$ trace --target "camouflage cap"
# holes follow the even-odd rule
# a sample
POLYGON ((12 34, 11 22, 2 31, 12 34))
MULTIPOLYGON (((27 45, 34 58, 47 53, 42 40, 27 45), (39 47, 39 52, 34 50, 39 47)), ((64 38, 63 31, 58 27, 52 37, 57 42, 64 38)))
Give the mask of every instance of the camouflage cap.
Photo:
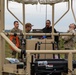
POLYGON ((26 23, 25 26, 25 28, 34 26, 30 23, 26 23))

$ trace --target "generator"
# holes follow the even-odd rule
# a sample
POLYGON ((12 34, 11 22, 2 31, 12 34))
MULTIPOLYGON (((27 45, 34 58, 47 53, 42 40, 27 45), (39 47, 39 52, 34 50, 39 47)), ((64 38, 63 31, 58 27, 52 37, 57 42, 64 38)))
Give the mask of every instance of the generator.
MULTIPOLYGON (((61 73, 66 73, 67 75, 68 71, 70 71, 68 68, 68 60, 64 59, 36 59, 35 62, 31 63, 31 75, 36 75, 34 74, 39 75, 57 75, 55 74, 61 75, 61 73)), ((73 69, 76 68, 76 61, 74 59, 73 64, 73 69)))

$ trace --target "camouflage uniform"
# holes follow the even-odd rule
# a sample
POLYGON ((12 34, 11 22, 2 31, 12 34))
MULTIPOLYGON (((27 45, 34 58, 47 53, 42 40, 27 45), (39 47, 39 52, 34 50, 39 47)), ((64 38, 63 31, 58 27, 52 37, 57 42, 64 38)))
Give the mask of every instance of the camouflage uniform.
MULTIPOLYGON (((76 38, 73 34, 72 36, 64 36, 64 46, 65 50, 74 50, 75 48, 75 44, 76 38)), ((70 30, 72 31, 68 31, 67 33, 75 33, 76 31, 74 30, 70 30)), ((65 58, 67 58, 67 55, 65 55, 65 58)))
MULTIPOLYGON (((16 29, 14 28, 9 32, 14 33, 21 33, 23 32, 19 29, 16 29)), ((16 51, 12 50, 12 55, 15 59, 16 57, 16 51)), ((16 44, 15 38, 14 40, 13 38, 13 43, 16 44)), ((22 36, 18 36, 20 40, 21 37, 22 36)), ((18 55, 18 59, 20 57, 19 53, 18 55)))
POLYGON ((10 32, 13 33, 22 33, 22 30, 13 28, 10 32))

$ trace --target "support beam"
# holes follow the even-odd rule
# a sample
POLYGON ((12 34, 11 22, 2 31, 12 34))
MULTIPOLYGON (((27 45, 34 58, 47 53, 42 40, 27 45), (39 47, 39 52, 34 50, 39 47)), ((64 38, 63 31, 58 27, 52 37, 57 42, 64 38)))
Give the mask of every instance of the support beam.
POLYGON ((4 12, 4 8, 5 4, 4 5, 5 1, 6 0, 0 0, 0 32, 4 30, 4 16, 5 16, 4 12))
MULTIPOLYGON (((0 37, 0 75, 4 75, 2 73, 2 68, 4 63, 5 55, 5 46, 4 48, 5 44, 5 43, 1 36, 0 37)), ((6 0, 0 0, 0 31, 1 33, 4 29, 4 14, 5 16, 4 12, 4 8, 5 4, 4 5, 5 1, 6 0)))

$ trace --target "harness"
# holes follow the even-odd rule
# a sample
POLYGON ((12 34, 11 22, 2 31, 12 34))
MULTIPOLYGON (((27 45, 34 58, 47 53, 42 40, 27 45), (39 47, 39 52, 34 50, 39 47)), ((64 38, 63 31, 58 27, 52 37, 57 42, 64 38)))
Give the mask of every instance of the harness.
MULTIPOLYGON (((10 39, 16 46, 17 47, 19 48, 20 47, 20 43, 19 38, 18 36, 10 35, 10 39)), ((11 47, 10 45, 11 50, 15 50, 11 47)))

